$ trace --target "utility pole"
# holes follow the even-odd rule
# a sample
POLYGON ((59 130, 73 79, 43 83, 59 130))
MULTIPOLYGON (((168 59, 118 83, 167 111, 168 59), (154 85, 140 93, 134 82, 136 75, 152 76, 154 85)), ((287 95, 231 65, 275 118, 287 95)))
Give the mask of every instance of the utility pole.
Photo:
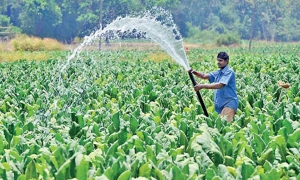
MULTIPOLYGON (((100 0, 100 22, 99 20, 100 30, 104 29, 102 27, 102 14, 103 4, 103 0, 100 0)), ((99 51, 103 50, 102 49, 102 45, 101 42, 102 38, 100 35, 99 40, 99 51)))
POLYGON ((249 46, 249 50, 251 50, 252 46, 253 35, 254 31, 255 20, 256 12, 256 5, 254 1, 253 8, 253 13, 251 19, 251 30, 250 35, 249 46))

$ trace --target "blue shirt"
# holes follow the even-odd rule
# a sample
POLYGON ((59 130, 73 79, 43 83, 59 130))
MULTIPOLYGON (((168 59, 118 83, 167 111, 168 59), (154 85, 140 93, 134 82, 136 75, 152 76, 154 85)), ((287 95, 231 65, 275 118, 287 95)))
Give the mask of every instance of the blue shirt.
POLYGON ((212 83, 221 83, 225 85, 222 88, 214 90, 214 102, 215 110, 220 114, 222 110, 224 107, 228 107, 234 109, 235 112, 237 112, 238 104, 238 99, 236 91, 236 84, 235 73, 228 65, 222 69, 209 73, 209 82, 212 83))

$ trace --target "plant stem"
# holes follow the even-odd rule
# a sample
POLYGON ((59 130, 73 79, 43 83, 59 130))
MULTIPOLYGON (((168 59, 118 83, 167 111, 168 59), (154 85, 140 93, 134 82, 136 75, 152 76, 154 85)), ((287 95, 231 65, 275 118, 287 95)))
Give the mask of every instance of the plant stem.
POLYGON ((283 88, 282 88, 280 93, 280 97, 279 95, 277 106, 279 105, 281 97, 282 97, 283 88))

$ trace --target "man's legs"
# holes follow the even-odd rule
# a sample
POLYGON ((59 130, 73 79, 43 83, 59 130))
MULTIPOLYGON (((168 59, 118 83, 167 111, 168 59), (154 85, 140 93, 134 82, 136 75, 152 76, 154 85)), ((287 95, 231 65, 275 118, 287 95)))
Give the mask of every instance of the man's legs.
POLYGON ((229 124, 232 120, 235 114, 235 113, 234 109, 228 107, 224 107, 222 111, 221 112, 220 116, 223 117, 225 116, 227 120, 228 123, 229 121, 229 124))

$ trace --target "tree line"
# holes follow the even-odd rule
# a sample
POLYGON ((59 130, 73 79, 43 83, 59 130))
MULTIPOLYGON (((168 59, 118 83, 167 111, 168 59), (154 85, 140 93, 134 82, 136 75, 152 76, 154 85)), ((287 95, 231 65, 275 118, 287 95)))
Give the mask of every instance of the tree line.
POLYGON ((141 11, 149 10, 153 7, 161 7, 169 11, 172 15, 174 21, 183 37, 190 38, 201 41, 202 38, 214 37, 219 34, 232 34, 242 39, 252 40, 253 39, 271 41, 300 41, 300 1, 298 0, 0 0, 0 26, 4 27, 11 26, 25 34, 41 37, 49 37, 57 39, 61 41, 70 43, 76 37, 83 37, 100 28, 100 21, 103 28, 118 17, 130 14, 137 14, 141 11))

